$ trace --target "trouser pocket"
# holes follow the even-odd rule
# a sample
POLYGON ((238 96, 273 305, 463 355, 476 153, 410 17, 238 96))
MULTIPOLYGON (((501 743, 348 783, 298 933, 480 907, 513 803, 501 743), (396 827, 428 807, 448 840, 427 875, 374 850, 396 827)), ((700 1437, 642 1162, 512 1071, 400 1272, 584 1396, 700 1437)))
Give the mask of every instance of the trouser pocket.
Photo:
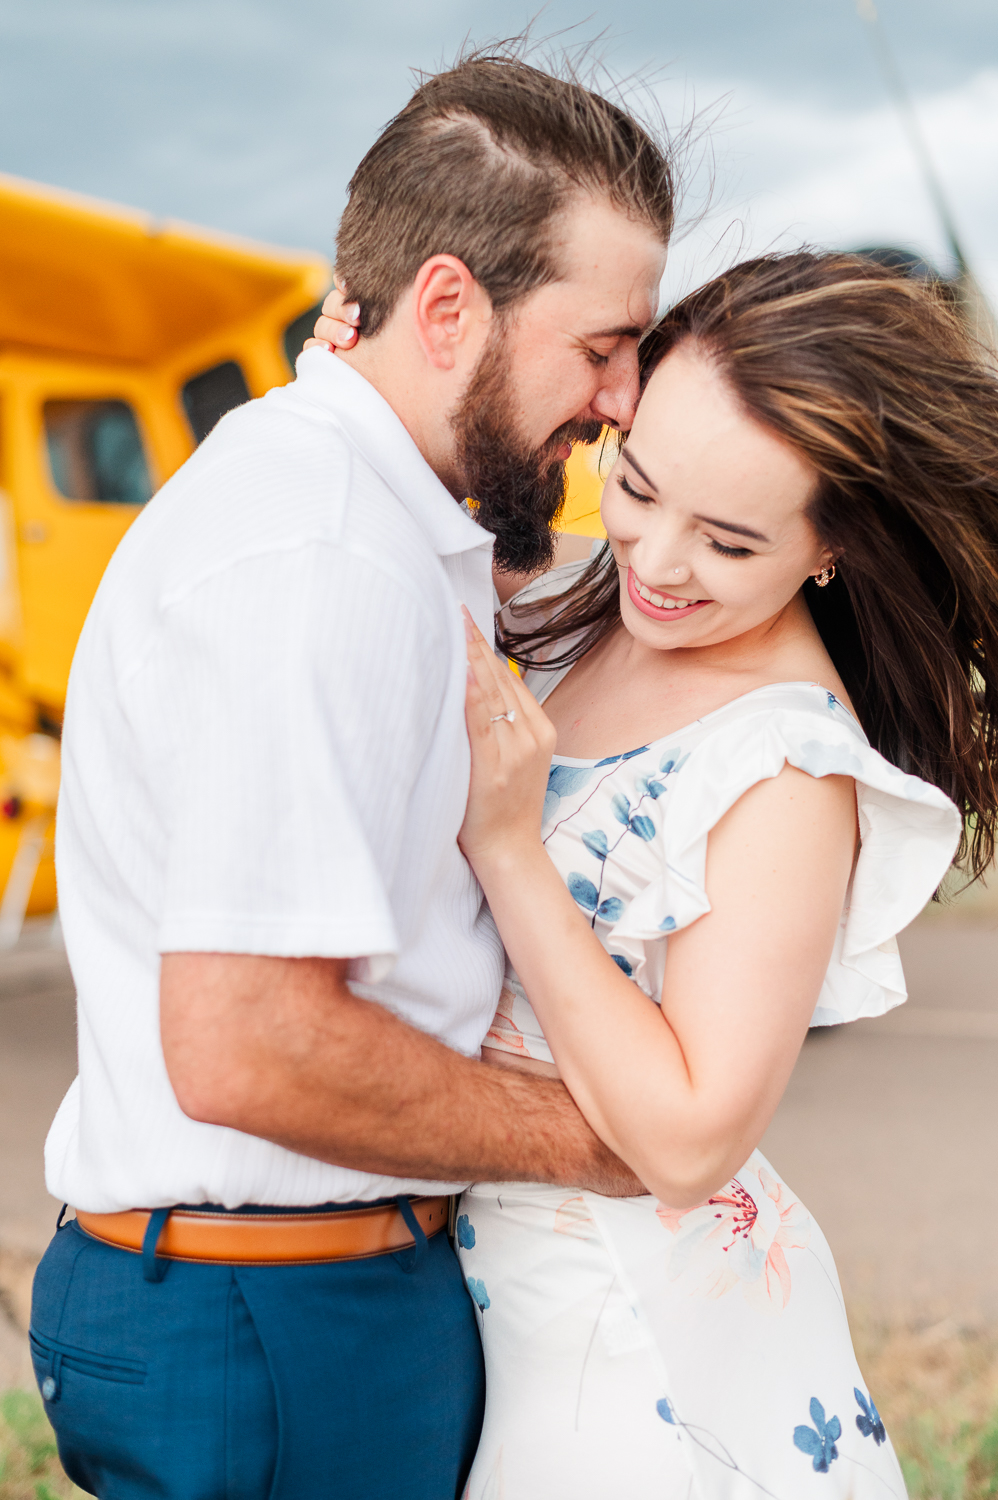
POLYGON ((144 1385, 148 1368, 145 1362, 111 1356, 80 1348, 42 1335, 33 1330, 29 1334, 34 1368, 40 1391, 47 1405, 57 1402, 61 1397, 63 1372, 70 1371, 104 1381, 127 1385, 144 1385))
POLYGON ((85 1492, 110 1498, 146 1492, 141 1488, 115 1487, 112 1479, 131 1466, 127 1437, 147 1402, 145 1390, 148 1370, 144 1362, 94 1350, 41 1334, 36 1328, 30 1333, 31 1353, 37 1382, 57 1438, 60 1458, 67 1475, 85 1492))
POLYGON ((92 1240, 73 1222, 51 1244, 36 1276, 31 1345, 36 1374, 66 1473, 83 1491, 112 1500, 269 1500, 278 1440, 274 1388, 266 1357, 238 1293, 231 1267, 173 1262, 164 1281, 146 1281, 141 1256, 92 1240))

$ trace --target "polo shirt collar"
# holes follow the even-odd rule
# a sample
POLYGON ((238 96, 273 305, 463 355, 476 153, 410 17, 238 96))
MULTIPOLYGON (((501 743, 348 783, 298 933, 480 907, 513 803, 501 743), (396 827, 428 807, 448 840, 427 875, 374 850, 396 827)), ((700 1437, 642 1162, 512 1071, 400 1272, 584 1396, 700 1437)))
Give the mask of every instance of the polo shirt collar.
POLYGON ((440 557, 491 545, 494 538, 459 505, 431 469, 395 411, 367 379, 322 348, 304 350, 296 362, 295 393, 319 409, 342 429, 343 433, 412 514, 440 557))

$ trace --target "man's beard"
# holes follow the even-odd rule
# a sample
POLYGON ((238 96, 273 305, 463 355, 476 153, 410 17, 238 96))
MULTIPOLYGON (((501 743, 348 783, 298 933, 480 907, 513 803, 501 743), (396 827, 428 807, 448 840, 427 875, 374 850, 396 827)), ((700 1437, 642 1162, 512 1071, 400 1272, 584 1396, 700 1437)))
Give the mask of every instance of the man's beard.
POLYGON ((562 426, 539 448, 528 448, 517 431, 507 332, 500 318, 463 397, 451 419, 455 431, 457 464, 468 496, 477 503, 476 520, 495 536, 494 561, 499 571, 533 573, 550 566, 554 553, 553 525, 563 507, 566 496, 565 460, 556 457, 559 446, 571 442, 596 443, 603 428, 599 421, 571 421, 562 426))

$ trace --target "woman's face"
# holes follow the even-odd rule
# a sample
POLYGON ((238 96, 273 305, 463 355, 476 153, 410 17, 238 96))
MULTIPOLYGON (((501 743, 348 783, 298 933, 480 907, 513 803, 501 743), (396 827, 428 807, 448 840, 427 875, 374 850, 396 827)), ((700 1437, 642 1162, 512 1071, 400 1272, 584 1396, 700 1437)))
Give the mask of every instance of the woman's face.
POLYGON ((725 642, 772 621, 797 594, 807 576, 831 564, 831 553, 820 541, 804 511, 818 478, 814 469, 778 436, 743 413, 709 360, 687 343, 672 351, 655 370, 642 397, 629 438, 607 481, 600 510, 621 575, 621 611, 624 625, 636 639, 655 649, 702 647, 725 642))

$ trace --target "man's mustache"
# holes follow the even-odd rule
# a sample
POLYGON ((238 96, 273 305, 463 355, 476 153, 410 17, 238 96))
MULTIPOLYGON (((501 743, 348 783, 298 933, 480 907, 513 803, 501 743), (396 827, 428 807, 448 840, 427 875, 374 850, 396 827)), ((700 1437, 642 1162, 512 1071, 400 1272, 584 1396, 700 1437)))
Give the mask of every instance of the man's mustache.
POLYGON ((544 445, 547 450, 556 449, 566 443, 590 446, 599 441, 603 431, 603 424, 593 419, 587 420, 573 419, 555 431, 544 445))

